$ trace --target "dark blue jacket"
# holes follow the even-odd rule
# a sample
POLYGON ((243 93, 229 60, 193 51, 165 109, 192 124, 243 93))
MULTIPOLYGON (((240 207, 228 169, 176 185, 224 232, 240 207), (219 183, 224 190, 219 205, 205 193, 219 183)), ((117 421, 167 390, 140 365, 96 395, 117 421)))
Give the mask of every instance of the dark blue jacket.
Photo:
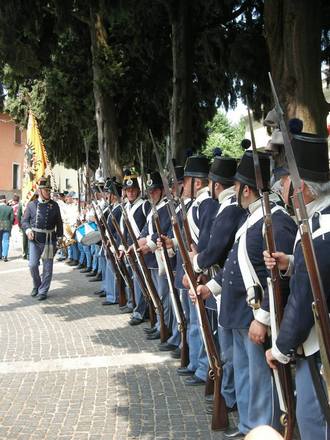
MULTIPOLYGON (((56 201, 51 200, 46 203, 41 203, 37 200, 28 203, 23 217, 22 224, 22 228, 26 231, 27 229, 34 228, 50 230, 54 228, 57 230, 52 234, 52 241, 55 242, 57 237, 63 236, 63 224, 61 216, 60 209, 56 201)), ((45 233, 35 232, 35 241, 41 243, 45 243, 46 235, 45 233)))
MULTIPOLYGON (((141 233, 146 223, 146 220, 151 208, 149 201, 145 200, 144 200, 142 204, 134 211, 133 217, 138 228, 140 232, 141 233)), ((125 224, 124 227, 124 234, 126 239, 129 246, 133 244, 133 242, 132 238, 128 232, 128 231, 125 224)), ((134 206, 135 201, 133 205, 129 205, 129 201, 126 205, 126 211, 128 211, 128 207, 130 206, 134 206)), ((136 237, 138 239, 140 235, 139 233, 136 237)))
POLYGON ((241 208, 236 204, 232 204, 225 207, 220 214, 216 216, 212 225, 211 231, 208 243, 205 249, 198 254, 197 259, 198 266, 202 269, 209 268, 216 263, 222 268, 224 264, 228 253, 232 247, 235 239, 235 236, 238 226, 241 221, 242 217, 246 217, 246 211, 241 208))
MULTIPOLYGON (((238 262, 238 247, 239 239, 234 244, 230 252, 223 268, 214 279, 222 286, 220 317, 219 321, 221 326, 230 329, 247 329, 254 318, 252 310, 246 301, 247 295, 240 268, 238 262)), ((247 230, 246 241, 247 253, 262 286, 265 292, 267 291, 267 282, 268 272, 264 264, 263 253, 265 245, 262 233, 263 225, 263 219, 261 219, 247 230)), ((289 215, 281 211, 277 211, 272 216, 274 238, 277 250, 290 254, 292 252, 296 231, 296 225, 289 215)), ((268 311, 268 295, 266 294, 261 306, 264 310, 268 311)), ((240 226, 244 223, 245 219, 243 216, 240 226)))
MULTIPOLYGON (((146 237, 152 241, 155 246, 157 242, 158 235, 153 217, 151 212, 149 212, 146 223, 141 233, 141 238, 146 237), (151 234, 149 233, 151 228, 151 234)), ((169 235, 171 230, 171 221, 167 205, 167 202, 166 204, 157 210, 159 216, 161 232, 165 235, 169 235)), ((154 269, 158 268, 157 261, 154 252, 150 252, 143 256, 149 269, 154 269)), ((158 205, 161 203, 160 201, 158 205)))
MULTIPOLYGON (((276 343, 279 350, 285 355, 289 354, 291 350, 295 349, 306 340, 314 324, 314 319, 312 309, 313 296, 301 246, 301 241, 299 241, 296 246, 294 253, 294 270, 290 280, 290 293, 276 343)), ((313 239, 315 253, 328 305, 328 310, 330 310, 330 232, 313 239)), ((315 213, 312 218, 312 232, 316 231, 320 226, 319 219, 319 213, 315 213)), ((330 214, 330 206, 321 212, 321 214, 330 214)))
POLYGON ((121 241, 116 229, 113 223, 112 217, 114 217, 118 224, 119 226, 122 213, 122 211, 121 206, 118 204, 113 207, 109 207, 110 210, 111 208, 111 215, 108 215, 107 222, 108 225, 111 233, 115 239, 116 242, 118 246, 121 244, 121 241))

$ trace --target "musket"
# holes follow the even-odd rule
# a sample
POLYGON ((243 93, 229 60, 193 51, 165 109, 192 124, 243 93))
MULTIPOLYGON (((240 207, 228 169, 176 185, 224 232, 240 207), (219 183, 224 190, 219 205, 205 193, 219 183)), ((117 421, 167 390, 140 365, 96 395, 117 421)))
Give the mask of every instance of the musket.
POLYGON ((118 254, 112 252, 111 245, 111 234, 109 230, 107 234, 106 233, 107 224, 102 211, 102 215, 105 221, 101 222, 98 216, 96 207, 97 207, 95 195, 91 187, 89 179, 87 179, 86 184, 90 195, 94 200, 92 201, 92 205, 95 215, 95 219, 99 229, 106 254, 106 258, 110 262, 113 269, 114 273, 119 273, 122 277, 116 277, 116 280, 119 292, 119 305, 123 307, 126 303, 126 298, 124 289, 122 283, 122 279, 128 287, 130 284, 130 277, 125 273, 125 269, 122 270, 122 265, 118 259, 118 254))
POLYGON ((176 194, 176 199, 180 204, 182 216, 182 221, 183 227, 186 243, 187 243, 189 248, 190 248, 193 243, 188 220, 187 215, 187 209, 185 204, 181 197, 180 193, 179 192, 179 187, 173 163, 173 161, 170 157, 170 161, 169 159, 168 164, 169 171, 172 176, 173 182, 175 188, 176 194))
POLYGON ((119 238, 124 248, 126 257, 130 266, 132 270, 136 275, 142 293, 149 307, 150 324, 153 328, 156 322, 156 318, 154 310, 150 296, 146 285, 143 277, 140 271, 138 264, 133 257, 126 239, 115 217, 111 211, 110 212, 112 223, 115 228, 119 238))
POLYGON ((330 424, 330 412, 329 408, 330 390, 330 323, 329 312, 317 261, 306 208, 303 197, 302 183, 299 174, 291 143, 284 118, 284 114, 279 101, 270 72, 269 77, 277 115, 278 115, 280 128, 282 133, 287 161, 294 192, 293 198, 297 203, 293 205, 299 207, 296 211, 303 253, 314 300, 312 306, 317 334, 318 338, 323 371, 322 372, 327 389, 327 398, 318 383, 314 382, 317 394, 327 422, 330 424))
MULTIPOLYGON (((181 367, 186 367, 189 363, 189 352, 187 340, 187 325, 186 320, 180 299, 178 292, 175 286, 174 276, 164 237, 164 233, 161 228, 159 214, 147 189, 146 190, 149 201, 151 205, 153 218, 155 225, 158 237, 161 241, 162 245, 162 254, 165 271, 169 287, 169 293, 174 313, 178 324, 178 328, 181 338, 181 352, 180 357, 181 363, 181 367)), ((165 186, 167 183, 164 178, 160 165, 161 165, 160 160, 156 146, 154 145, 157 160, 165 191, 166 192, 165 186)))
MULTIPOLYGON (((178 245, 183 261, 183 267, 191 289, 195 293, 196 299, 195 303, 199 324, 204 345, 207 355, 210 368, 209 371, 209 377, 214 383, 214 397, 212 421, 211 426, 213 430, 225 430, 228 426, 228 418, 225 400, 221 394, 222 368, 208 318, 203 300, 200 295, 197 295, 197 279, 189 256, 189 252, 186 247, 181 233, 178 219, 174 204, 170 192, 168 183, 164 177, 163 181, 165 193, 168 198, 168 204, 170 209, 172 226, 174 235, 177 240, 178 245)), ((156 147, 155 152, 160 156, 156 147)), ((162 179, 165 173, 161 173, 162 179)))
POLYGON ((155 310, 159 317, 160 325, 160 338, 161 342, 166 342, 170 334, 169 330, 166 325, 164 317, 164 311, 163 306, 156 289, 151 276, 150 270, 147 266, 145 262, 143 254, 139 250, 139 246, 137 238, 133 229, 131 225, 121 198, 115 188, 114 188, 116 195, 122 211, 123 220, 125 224, 133 243, 133 248, 139 265, 145 281, 150 296, 155 310))
MULTIPOLYGON (((284 428, 284 440, 290 440, 293 438, 295 422, 295 407, 293 385, 290 364, 279 364, 277 370, 273 370, 274 377, 279 399, 280 408, 283 414, 280 419, 281 423, 284 428)), ((262 199, 262 204, 264 220, 267 250, 271 256, 276 251, 276 249, 273 231, 271 207, 269 197, 269 192, 264 188, 259 157, 257 151, 253 127, 253 123, 249 105, 248 106, 248 115, 251 138, 254 168, 255 172, 257 188, 262 199)), ((283 316, 284 311, 279 268, 276 266, 270 271, 272 276, 267 278, 268 289, 269 293, 271 307, 272 323, 271 327, 273 344, 275 343, 278 332, 283 316)))
MULTIPOLYGON (((118 246, 114 237, 104 216, 103 211, 102 213, 100 209, 100 214, 99 218, 101 222, 106 234, 108 238, 112 249, 116 264, 116 266, 124 281, 126 286, 127 286, 131 293, 133 306, 135 307, 136 303, 135 304, 134 287, 133 283, 129 272, 128 271, 124 261, 120 257, 120 252, 118 246)), ((123 307, 126 303, 126 298, 125 293, 123 289, 119 289, 120 294, 119 295, 119 305, 123 307)), ((97 206, 95 206, 95 201, 92 202, 95 213, 97 217, 97 206)))

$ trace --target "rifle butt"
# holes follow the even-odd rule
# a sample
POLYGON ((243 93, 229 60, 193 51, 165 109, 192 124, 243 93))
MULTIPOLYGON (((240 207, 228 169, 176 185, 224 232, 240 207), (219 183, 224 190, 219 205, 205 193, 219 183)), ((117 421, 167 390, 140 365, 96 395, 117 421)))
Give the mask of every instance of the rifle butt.
POLYGON ((126 299, 125 289, 125 285, 124 281, 120 275, 117 279, 117 285, 119 293, 118 303, 120 307, 125 306, 127 302, 126 299))
POLYGON ((160 341, 161 343, 166 342, 170 335, 170 332, 167 326, 166 326, 163 313, 161 311, 160 318, 160 341))
POLYGON ((228 415, 225 401, 223 397, 220 392, 221 376, 216 376, 214 380, 214 394, 213 413, 212 418, 211 429, 215 431, 222 431, 228 429, 228 415))
POLYGON ((157 321, 156 314, 152 303, 150 300, 149 307, 149 312, 150 326, 151 328, 155 327, 157 321))
POLYGON ((181 362, 180 366, 183 368, 187 367, 189 363, 189 348, 187 343, 186 330, 187 329, 183 329, 181 332, 181 359, 180 357, 181 362))

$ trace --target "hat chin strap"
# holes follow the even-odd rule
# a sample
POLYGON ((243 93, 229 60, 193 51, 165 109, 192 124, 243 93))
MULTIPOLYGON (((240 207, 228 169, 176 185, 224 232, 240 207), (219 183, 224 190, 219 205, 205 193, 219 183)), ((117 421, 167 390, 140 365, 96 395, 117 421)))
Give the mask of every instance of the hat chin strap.
POLYGON ((194 200, 194 187, 195 179, 193 176, 191 179, 191 186, 190 190, 191 196, 191 200, 194 200))
POLYGON ((244 186, 244 184, 240 182, 239 190, 238 192, 237 199, 237 203, 240 208, 243 208, 241 201, 242 196, 245 184, 244 186))

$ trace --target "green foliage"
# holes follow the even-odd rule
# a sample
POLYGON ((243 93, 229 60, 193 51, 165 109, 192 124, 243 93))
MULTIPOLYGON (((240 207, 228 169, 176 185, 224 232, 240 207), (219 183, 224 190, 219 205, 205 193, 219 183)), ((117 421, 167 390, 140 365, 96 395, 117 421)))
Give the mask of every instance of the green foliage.
POLYGON ((214 117, 213 120, 207 123, 208 136, 204 148, 202 149, 202 153, 211 158, 213 155, 213 150, 217 147, 221 147, 223 156, 228 156, 238 158, 242 156, 241 142, 244 137, 245 129, 245 125, 242 119, 238 125, 231 124, 228 118, 224 112, 218 111, 214 117))

